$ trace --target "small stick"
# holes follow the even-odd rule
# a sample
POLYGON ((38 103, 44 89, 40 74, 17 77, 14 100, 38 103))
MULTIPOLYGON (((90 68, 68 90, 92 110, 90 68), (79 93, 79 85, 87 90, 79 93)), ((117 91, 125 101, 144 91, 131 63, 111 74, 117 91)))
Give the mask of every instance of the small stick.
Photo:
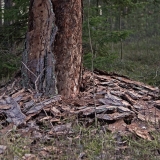
POLYGON ((38 95, 38 89, 37 84, 38 80, 45 69, 46 68, 44 68, 41 73, 40 73, 35 81, 35 88, 38 95))
POLYGON ((37 78, 37 76, 25 65, 27 64, 24 64, 21 60, 22 64, 26 67, 26 69, 30 72, 37 78))

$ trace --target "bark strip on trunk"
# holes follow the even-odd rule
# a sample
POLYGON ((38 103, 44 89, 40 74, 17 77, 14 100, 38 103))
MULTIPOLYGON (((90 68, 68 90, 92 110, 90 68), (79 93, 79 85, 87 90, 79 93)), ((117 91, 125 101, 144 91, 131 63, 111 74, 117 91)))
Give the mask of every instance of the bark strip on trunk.
POLYGON ((56 94, 56 89, 55 66, 55 61, 54 56, 52 51, 53 49, 53 44, 57 30, 56 26, 55 25, 55 17, 51 0, 30 0, 29 18, 28 31, 26 38, 25 49, 23 54, 22 71, 23 81, 23 85, 28 88, 33 87, 31 88, 35 88, 37 92, 42 92, 48 95, 49 94, 56 94))
POLYGON ((60 94, 66 98, 73 97, 75 97, 79 92, 80 81, 81 75, 81 69, 82 47, 82 11, 81 0, 52 0, 56 17, 56 26, 57 24, 59 30, 58 31, 56 38, 54 50, 56 58, 56 64, 57 86, 58 90, 60 94))

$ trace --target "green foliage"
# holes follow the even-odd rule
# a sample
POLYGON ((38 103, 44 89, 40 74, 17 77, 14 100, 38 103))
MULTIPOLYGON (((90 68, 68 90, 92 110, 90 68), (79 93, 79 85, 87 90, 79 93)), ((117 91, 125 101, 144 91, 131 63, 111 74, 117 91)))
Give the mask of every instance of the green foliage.
POLYGON ((160 34, 159 11, 160 1, 148 0, 122 0, 100 0, 98 1, 92 1, 89 10, 87 1, 84 1, 84 13, 83 38, 84 60, 84 64, 87 68, 91 69, 92 54, 94 58, 94 68, 105 70, 109 72, 114 72, 126 75, 136 80, 142 81, 154 85, 160 85, 160 72, 159 63, 160 59, 159 52, 160 48, 159 46, 160 34), (91 52, 88 31, 88 20, 91 33, 91 43, 93 50, 93 54, 91 52), (122 60, 120 58, 122 54, 122 60))
POLYGON ((0 79, 5 78, 3 77, 10 76, 8 77, 12 76, 13 72, 14 74, 18 67, 19 68, 20 66, 20 61, 21 57, 17 56, 18 55, 11 54, 7 52, 4 52, 3 50, 3 54, 0 54, 0 60, 1 58, 0 67, 0 75, 1 75, 0 79))
MULTIPOLYGON (((136 137, 135 135, 125 136, 121 136, 122 144, 119 143, 119 140, 117 143, 116 133, 112 134, 106 131, 107 125, 102 127, 97 128, 93 127, 87 127, 89 128, 84 127, 79 124, 74 124, 72 131, 72 134, 66 134, 53 137, 45 138, 37 138, 33 136, 21 137, 18 131, 8 131, 5 136, 0 136, 1 145, 7 146, 5 153, 0 155, 0 159, 24 159, 25 154, 31 155, 30 154, 34 155, 40 159, 48 160, 52 159, 63 160, 69 159, 67 160, 84 159, 88 160, 103 159, 108 160, 117 159, 122 160, 126 159, 135 160, 140 160, 144 159, 149 160, 159 160, 159 151, 160 145, 159 140, 160 136, 158 132, 151 133, 154 140, 150 141, 136 137)), ((50 128, 49 124, 47 128, 50 128)), ((36 159, 35 157, 31 159, 36 159)))
POLYGON ((11 77, 16 70, 20 67, 20 62, 21 56, 19 56, 21 53, 23 49, 22 47, 24 38, 25 38, 25 34, 27 29, 28 13, 28 9, 29 1, 24 0, 18 1, 20 0, 12 0, 12 5, 11 3, 7 4, 9 6, 5 6, 2 8, 0 8, 0 17, 2 17, 1 21, 2 23, 0 26, 0 60, 1 58, 0 67, 0 79, 2 79, 5 77, 11 77))
MULTIPOLYGON (((103 70, 107 70, 107 64, 109 64, 113 62, 118 58, 118 54, 116 53, 112 53, 110 54, 106 53, 105 55, 103 50, 100 52, 103 54, 98 54, 98 55, 94 57, 94 68, 97 68, 103 70)), ((84 56, 84 63, 85 67, 86 67, 90 69, 91 69, 91 64, 92 54, 90 53, 86 54, 84 56)))
POLYGON ((112 42, 117 43, 121 41, 121 40, 125 40, 128 36, 129 38, 129 35, 133 32, 129 30, 125 30, 123 31, 113 31, 108 34, 109 35, 105 37, 104 40, 104 42, 106 38, 106 42, 112 42))
MULTIPOLYGON (((88 33, 90 28, 91 34, 91 40, 94 58, 94 68, 105 69, 105 70, 127 75, 137 80, 139 80, 156 85, 160 84, 159 77, 160 79, 159 70, 159 63, 160 57, 158 56, 159 52, 160 29, 159 12, 160 0, 96 0, 90 1, 90 8, 88 5, 88 0, 83 0, 83 39, 84 61, 85 66, 89 68, 91 67, 91 58, 92 56, 88 33), (120 60, 120 53, 123 53, 123 60, 120 60), (89 29, 88 26, 88 21, 89 23, 89 29)), ((27 28, 29 1, 23 0, 11 0, 15 4, 0 11, 0 16, 4 18, 4 24, 0 26, 0 57, 2 60, 0 64, 0 71, 1 77, 7 76, 13 74, 17 70, 20 65, 20 55, 23 49, 23 42, 27 28)))
POLYGON ((24 40, 24 36, 26 32, 27 27, 28 15, 28 9, 29 1, 24 0, 18 1, 20 0, 13 0, 12 3, 12 5, 10 7, 4 8, 0 10, 0 17, 4 17, 3 20, 3 24, 4 25, 0 26, 0 31, 1 47, 9 48, 8 47, 9 44, 9 47, 12 47, 13 43, 18 40, 21 41, 22 41, 23 38, 24 40))

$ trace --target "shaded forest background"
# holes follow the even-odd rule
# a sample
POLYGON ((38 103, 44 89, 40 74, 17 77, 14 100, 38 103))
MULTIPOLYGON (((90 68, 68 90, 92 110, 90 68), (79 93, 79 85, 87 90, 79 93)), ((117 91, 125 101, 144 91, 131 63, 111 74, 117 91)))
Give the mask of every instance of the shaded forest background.
MULTIPOLYGON (((159 86, 160 82, 160 69, 159 65, 160 61, 160 56, 159 52, 160 48, 160 13, 159 9, 160 5, 160 1, 150 0, 92 0, 89 5, 89 0, 83 0, 83 49, 84 67, 91 69, 92 58, 94 63, 94 68, 116 73, 128 76, 133 79, 153 85, 159 86), (89 31, 91 32, 91 36, 89 36, 89 31)), ((0 85, 9 80, 14 75, 15 75, 20 68, 21 64, 21 56, 23 51, 25 36, 27 30, 28 12, 28 8, 29 2, 25 0, 0 0, 0 61, 0 85)))

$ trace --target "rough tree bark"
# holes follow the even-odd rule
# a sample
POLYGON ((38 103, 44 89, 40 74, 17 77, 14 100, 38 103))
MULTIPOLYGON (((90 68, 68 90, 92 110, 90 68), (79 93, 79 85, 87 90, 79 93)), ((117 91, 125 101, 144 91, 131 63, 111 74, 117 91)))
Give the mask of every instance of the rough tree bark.
POLYGON ((55 17, 51 0, 30 0, 29 17, 28 32, 26 36, 26 40, 25 49, 23 55, 22 65, 22 69, 23 85, 28 88, 33 87, 31 88, 35 88, 37 92, 39 92, 47 94, 57 94, 56 91, 56 87, 55 68, 54 70, 55 62, 53 52, 52 53, 53 47, 53 43, 55 38, 57 27, 56 29, 55 22, 55 17))
POLYGON ((81 0, 51 0, 34 0, 30 0, 29 19, 29 27, 26 39, 26 43, 25 50, 23 56, 23 65, 22 69, 24 86, 28 87, 27 88, 35 86, 36 92, 42 92, 48 94, 56 94, 56 78, 57 80, 57 86, 59 94, 60 94, 66 98, 75 97, 79 92, 81 73, 82 42, 82 13, 81 0), (58 33, 54 42, 56 33, 57 33, 55 25, 54 18, 53 7, 56 17, 56 24, 58 27, 58 33), (54 55, 55 55, 56 62, 54 61, 54 55), (56 71, 54 70, 54 66, 56 67, 56 71), (54 50, 54 54, 52 53, 54 50))
POLYGON ((80 82, 81 76, 81 68, 82 46, 82 9, 81 0, 52 0, 56 17, 56 24, 58 27, 58 33, 56 37, 55 46, 54 50, 56 58, 56 67, 57 83, 58 81, 57 86, 59 93, 65 97, 65 98, 74 97, 79 93, 80 82))

